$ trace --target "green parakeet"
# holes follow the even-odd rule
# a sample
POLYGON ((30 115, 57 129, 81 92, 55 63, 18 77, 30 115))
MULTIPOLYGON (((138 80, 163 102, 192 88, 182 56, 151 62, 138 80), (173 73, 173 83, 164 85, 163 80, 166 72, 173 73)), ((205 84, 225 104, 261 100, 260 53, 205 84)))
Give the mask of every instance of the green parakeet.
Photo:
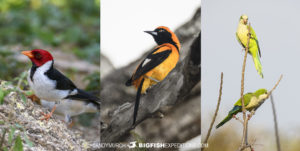
MULTIPOLYGON (((250 35, 251 35, 249 43, 249 51, 248 51, 252 56, 255 66, 256 69, 260 76, 263 78, 262 67, 260 60, 261 54, 258 41, 255 33, 252 27, 250 29, 250 35)), ((240 18, 236 34, 237 39, 239 42, 243 47, 244 48, 246 48, 248 39, 248 24, 247 26, 248 20, 248 16, 244 15, 243 14, 240 18)))
MULTIPOLYGON (((256 110, 268 97, 268 93, 266 89, 260 89, 253 93, 248 93, 243 96, 244 98, 245 109, 249 111, 256 110)), ((217 125, 216 128, 218 128, 227 122, 235 115, 240 112, 242 112, 242 104, 241 97, 234 105, 233 109, 230 111, 229 112, 226 118, 217 125)))

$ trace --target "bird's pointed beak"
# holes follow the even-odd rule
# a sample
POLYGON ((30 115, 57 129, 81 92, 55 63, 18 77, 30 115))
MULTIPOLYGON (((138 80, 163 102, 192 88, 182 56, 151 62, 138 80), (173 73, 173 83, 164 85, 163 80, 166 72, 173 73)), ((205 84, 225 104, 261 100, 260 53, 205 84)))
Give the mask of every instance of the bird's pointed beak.
POLYGON ((34 56, 34 54, 33 56, 32 51, 22 51, 22 55, 23 54, 30 58, 30 59, 35 57, 34 56))
POLYGON ((157 36, 159 34, 157 32, 153 31, 143 31, 153 36, 157 36))

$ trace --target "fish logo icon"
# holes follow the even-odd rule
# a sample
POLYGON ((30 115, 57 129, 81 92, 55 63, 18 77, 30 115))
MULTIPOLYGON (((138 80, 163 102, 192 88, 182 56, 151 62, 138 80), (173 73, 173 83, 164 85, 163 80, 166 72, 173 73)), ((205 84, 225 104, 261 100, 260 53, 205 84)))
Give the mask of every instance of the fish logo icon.
POLYGON ((132 142, 130 142, 128 146, 130 148, 135 148, 136 146, 136 141, 132 142))

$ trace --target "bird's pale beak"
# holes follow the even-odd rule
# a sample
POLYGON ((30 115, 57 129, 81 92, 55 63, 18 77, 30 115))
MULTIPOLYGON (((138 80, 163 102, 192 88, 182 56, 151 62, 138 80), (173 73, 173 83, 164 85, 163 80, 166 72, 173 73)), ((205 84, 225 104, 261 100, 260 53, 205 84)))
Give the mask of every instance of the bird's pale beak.
POLYGON ((159 34, 157 32, 153 31, 143 31, 153 36, 157 36, 159 34))
POLYGON ((30 59, 33 58, 34 58, 34 56, 31 51, 22 51, 22 55, 23 54, 30 58, 30 59))

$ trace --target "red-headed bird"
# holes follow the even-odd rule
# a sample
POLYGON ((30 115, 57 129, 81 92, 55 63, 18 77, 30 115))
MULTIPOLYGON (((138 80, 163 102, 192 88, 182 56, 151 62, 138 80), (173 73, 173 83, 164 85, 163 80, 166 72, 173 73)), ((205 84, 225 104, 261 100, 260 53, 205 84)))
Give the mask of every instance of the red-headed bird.
MULTIPOLYGON (((69 104, 71 107, 63 107, 66 118, 69 117, 80 114, 84 112, 95 112, 99 111, 100 107, 100 100, 95 96, 89 93, 77 88, 74 83, 60 72, 54 68, 53 63, 54 65, 54 60, 52 56, 48 51, 40 49, 36 49, 29 51, 24 51, 21 53, 25 55, 32 61, 32 66, 28 73, 29 73, 27 79, 29 84, 31 88, 34 92, 37 97, 41 99, 46 101, 58 103, 62 102, 62 105, 69 104)), ((43 113, 44 117, 42 120, 46 119, 47 121, 51 117, 57 106, 54 103, 52 110, 48 115, 43 113)))
POLYGON ((154 50, 150 53, 147 56, 139 65, 135 71, 130 79, 126 82, 126 86, 134 85, 137 90, 136 100, 134 109, 133 120, 133 125, 135 124, 138 110, 140 97, 141 93, 145 93, 148 88, 153 85, 163 80, 176 65, 179 59, 180 42, 175 34, 167 27, 163 26, 159 26, 153 31, 144 31, 153 36, 154 39, 158 46, 154 48, 154 50))

